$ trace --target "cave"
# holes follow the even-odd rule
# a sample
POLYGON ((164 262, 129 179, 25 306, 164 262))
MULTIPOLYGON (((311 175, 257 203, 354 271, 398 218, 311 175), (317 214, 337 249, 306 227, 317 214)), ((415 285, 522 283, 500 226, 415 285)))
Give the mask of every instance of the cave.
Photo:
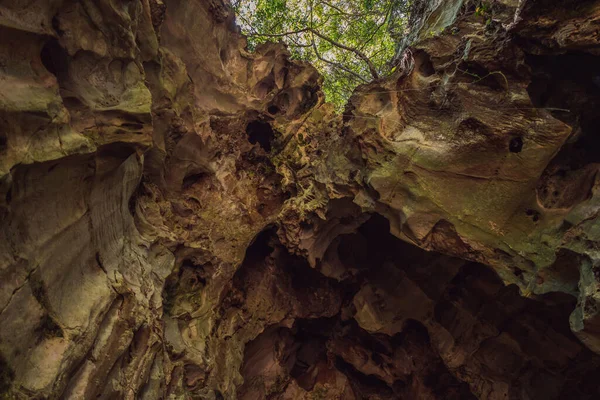
POLYGON ((150 0, 139 2, 6 1, 0 8, 0 399, 390 400, 590 400, 600 398, 600 263, 598 253, 600 217, 600 65, 598 29, 599 0, 443 1, 327 1, 315 7, 317 25, 283 32, 274 31, 305 20, 303 9, 313 3, 287 0, 285 12, 268 2, 150 0), (271 13, 281 24, 251 25, 271 13))
MULTIPOLYGON (((303 392, 320 393, 324 391, 333 397, 350 390, 356 398, 477 399, 483 389, 466 376, 485 376, 508 385, 507 397, 520 398, 522 392, 534 398, 590 398, 599 392, 600 386, 587 376, 574 379, 577 374, 576 360, 594 359, 595 368, 600 368, 600 359, 591 352, 576 345, 577 339, 570 330, 567 317, 577 302, 575 298, 548 295, 535 299, 522 298, 516 285, 506 285, 492 269, 484 265, 425 251, 391 236, 389 220, 375 213, 353 233, 343 235, 335 246, 343 267, 354 271, 338 283, 333 282, 325 287, 339 292, 340 308, 335 315, 296 319, 292 326, 273 324, 244 346, 244 361, 240 370, 245 382, 238 394, 241 399, 261 398, 281 392, 284 396, 297 396, 303 392), (450 369, 441 351, 448 343, 439 340, 446 335, 451 338, 458 353, 467 345, 469 355, 460 370, 450 369), (364 304, 368 304, 369 318, 361 316, 364 304), (570 378, 557 381, 554 377, 557 373, 570 378), (556 339, 563 343, 560 351, 555 346, 556 339), (331 376, 338 376, 333 386, 331 376)), ((291 292, 284 290, 282 294, 299 300, 298 293, 322 290, 322 277, 310 269, 307 262, 287 254, 269 259, 281 246, 274 230, 262 232, 249 248, 237 284, 236 292, 248 294, 255 288, 253 281, 271 280, 271 285, 295 288, 291 292), (263 262, 269 265, 262 273, 257 272, 263 262)))
POLYGON ((61 49, 57 41, 53 39, 48 41, 42 49, 41 56, 41 60, 44 66, 51 74, 56 75, 58 70, 56 55, 61 49))

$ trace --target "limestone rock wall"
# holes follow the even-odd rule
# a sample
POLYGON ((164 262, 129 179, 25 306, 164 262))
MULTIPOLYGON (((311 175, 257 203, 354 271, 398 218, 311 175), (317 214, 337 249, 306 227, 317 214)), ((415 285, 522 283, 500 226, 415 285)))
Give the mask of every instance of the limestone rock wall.
POLYGON ((268 44, 249 54, 226 0, 32 0, 0 0, 0 397, 10 399, 237 399, 592 399, 600 396, 596 375, 600 370, 600 302, 598 107, 600 102, 599 1, 499 0, 481 3, 467 0, 415 2, 413 29, 392 76, 357 88, 342 116, 325 103, 315 68, 291 59, 283 45, 268 44))

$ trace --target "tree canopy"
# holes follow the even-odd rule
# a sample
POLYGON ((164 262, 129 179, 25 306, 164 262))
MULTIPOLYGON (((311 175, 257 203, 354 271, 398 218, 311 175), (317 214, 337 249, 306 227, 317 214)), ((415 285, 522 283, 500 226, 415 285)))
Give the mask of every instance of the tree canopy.
POLYGON ((409 0, 233 0, 233 6, 237 16, 237 20, 244 34, 248 36, 248 45, 251 50, 261 43, 280 40, 286 43, 293 57, 310 62, 324 75, 324 91, 328 101, 332 102, 339 108, 343 107, 353 90, 358 84, 365 83, 389 73, 393 66, 391 62, 396 52, 398 43, 404 35, 409 0))

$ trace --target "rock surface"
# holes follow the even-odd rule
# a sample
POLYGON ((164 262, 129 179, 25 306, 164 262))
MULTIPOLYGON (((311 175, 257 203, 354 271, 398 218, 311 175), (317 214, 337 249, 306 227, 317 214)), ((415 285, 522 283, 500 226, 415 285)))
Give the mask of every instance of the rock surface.
POLYGON ((595 399, 600 397, 600 156, 600 37, 600 1, 585 0, 494 0, 476 12, 477 2, 465 0, 415 2, 409 37, 393 76, 359 87, 340 116, 324 100, 315 68, 291 59, 282 44, 267 44, 250 53, 225 0, 31 0, 0 1, 0 399, 74 399, 595 399))

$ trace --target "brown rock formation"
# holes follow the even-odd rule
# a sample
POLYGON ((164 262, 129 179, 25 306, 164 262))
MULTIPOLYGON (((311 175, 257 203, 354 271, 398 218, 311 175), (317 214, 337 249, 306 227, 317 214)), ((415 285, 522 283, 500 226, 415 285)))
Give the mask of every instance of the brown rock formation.
POLYGON ((600 399, 600 230, 599 211, 600 1, 494 0, 482 16, 473 1, 415 2, 409 45, 400 55, 394 75, 358 88, 341 116, 323 101, 318 73, 311 66, 292 60, 283 45, 266 45, 249 54, 225 0, 56 0, 0 1, 0 399, 72 399, 600 399))

